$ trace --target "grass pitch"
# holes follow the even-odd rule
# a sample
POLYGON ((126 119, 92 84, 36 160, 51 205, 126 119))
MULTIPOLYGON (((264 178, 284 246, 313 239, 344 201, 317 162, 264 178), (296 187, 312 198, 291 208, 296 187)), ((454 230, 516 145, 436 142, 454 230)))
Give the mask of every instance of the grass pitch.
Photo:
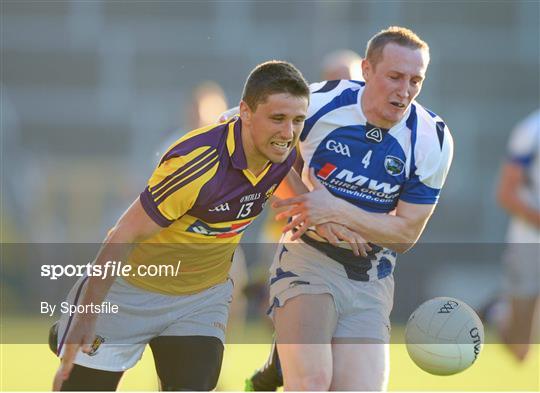
MULTIPOLYGON (((540 359, 539 344, 535 344, 527 362, 519 364, 510 356, 501 344, 486 344, 477 362, 469 369, 457 375, 443 377, 430 375, 417 367, 409 357, 404 344, 391 344, 391 368, 389 390, 394 391, 540 391, 540 359)), ((1 344, 0 349, 0 391, 43 391, 50 390, 52 378, 59 363, 58 359, 50 352, 46 344, 1 344)), ((244 379, 250 376, 266 359, 270 344, 227 344, 225 351, 225 356, 217 391, 236 391, 243 390, 244 379)), ((158 390, 151 352, 147 350, 142 359, 133 369, 127 372, 121 382, 119 391, 139 391, 158 390)), ((253 342, 263 342, 259 339, 268 334, 267 329, 260 323, 249 329, 258 339, 253 342)), ((36 334, 46 337, 47 327, 40 324, 34 325, 25 322, 24 327, 36 330, 36 334)), ((3 327, 15 328, 17 324, 8 324, 4 322, 3 327)), ((399 335, 400 327, 394 327, 393 332, 399 335)))

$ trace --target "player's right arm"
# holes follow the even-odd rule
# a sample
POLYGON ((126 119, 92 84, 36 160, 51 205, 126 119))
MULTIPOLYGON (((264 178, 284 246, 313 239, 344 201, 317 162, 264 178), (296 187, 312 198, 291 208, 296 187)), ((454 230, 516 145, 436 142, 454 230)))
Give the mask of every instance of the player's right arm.
MULTIPOLYGON (((143 241, 163 229, 151 219, 145 211, 139 199, 136 199, 124 213, 107 236, 95 260, 95 265, 103 265, 108 261, 125 261, 133 245, 138 242, 143 241)), ((76 355, 80 349, 86 353, 90 351, 90 343, 94 340, 96 321, 98 314, 94 313, 78 314, 66 340, 61 365, 55 378, 53 389, 60 390, 62 384, 70 375, 76 355)), ((99 304, 103 301, 116 277, 111 274, 104 278, 97 276, 90 277, 81 303, 82 305, 99 304)))
MULTIPOLYGON (((124 213, 107 236, 95 260, 95 265, 103 265, 108 261, 126 261, 130 251, 135 245, 151 237, 183 215, 192 207, 203 185, 215 175, 219 163, 217 150, 208 146, 194 148, 187 146, 183 150, 180 142, 175 151, 166 154, 152 175, 146 188, 124 213)), ((71 372, 76 355, 81 348, 85 352, 90 351, 90 344, 94 339, 97 314, 78 314, 66 340, 61 365, 55 377, 53 389, 58 390, 71 372)), ((116 277, 109 275, 104 278, 99 276, 90 277, 81 304, 99 304, 104 300, 116 277)))

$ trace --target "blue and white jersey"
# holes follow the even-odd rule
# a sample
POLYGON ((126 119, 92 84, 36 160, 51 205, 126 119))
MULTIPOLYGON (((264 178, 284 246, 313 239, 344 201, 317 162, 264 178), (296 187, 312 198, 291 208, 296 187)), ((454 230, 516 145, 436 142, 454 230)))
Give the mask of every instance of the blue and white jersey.
MULTIPOLYGON (((508 145, 508 160, 522 167, 525 174, 526 182, 518 192, 521 198, 530 206, 536 209, 540 210, 540 109, 538 109, 517 125, 511 134, 508 145)), ((540 231, 532 225, 517 217, 512 217, 508 233, 508 241, 511 243, 540 243, 540 231)))
MULTIPOLYGON (((369 212, 390 213, 395 209, 399 200, 416 204, 436 204, 452 160, 453 150, 453 141, 449 130, 441 118, 416 102, 412 103, 408 111, 400 122, 387 131, 368 124, 361 107, 361 98, 364 88, 364 82, 343 80, 316 83, 311 85, 311 100, 307 119, 300 138, 300 149, 304 162, 302 176, 306 184, 310 184, 308 178, 309 168, 313 168, 318 178, 334 196, 344 199, 356 206, 369 212)), ((372 256, 369 268, 361 281, 385 277, 391 273, 395 264, 396 252, 383 248, 372 256)))

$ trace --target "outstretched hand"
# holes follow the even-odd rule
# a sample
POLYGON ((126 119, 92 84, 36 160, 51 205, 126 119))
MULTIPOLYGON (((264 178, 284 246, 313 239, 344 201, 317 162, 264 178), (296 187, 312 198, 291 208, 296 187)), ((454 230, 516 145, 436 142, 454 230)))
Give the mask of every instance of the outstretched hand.
POLYGON ((345 242, 349 244, 354 255, 359 256, 366 257, 368 256, 368 252, 372 250, 367 241, 363 237, 340 224, 334 223, 324 223, 316 226, 316 232, 334 246, 339 246, 339 244, 345 242))
POLYGON ((286 211, 279 213, 276 217, 277 220, 294 217, 283 229, 283 233, 296 228, 296 232, 292 235, 291 240, 295 240, 302 236, 310 226, 332 221, 331 209, 327 208, 337 199, 320 183, 316 176, 313 168, 310 168, 309 177, 313 187, 312 191, 295 197, 277 201, 273 203, 273 208, 290 207, 286 211))
POLYGON ((63 382, 68 379, 73 367, 75 359, 80 349, 84 353, 91 353, 91 343, 95 337, 95 320, 91 320, 80 318, 80 316, 76 316, 75 323, 67 337, 64 346, 61 363, 55 375, 53 383, 53 391, 60 391, 63 382))

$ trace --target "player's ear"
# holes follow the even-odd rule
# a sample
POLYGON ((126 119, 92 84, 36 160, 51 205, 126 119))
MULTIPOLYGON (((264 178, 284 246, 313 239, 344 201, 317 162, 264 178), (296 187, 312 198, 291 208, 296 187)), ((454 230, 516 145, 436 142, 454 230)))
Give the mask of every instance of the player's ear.
POLYGON ((363 59, 361 65, 363 78, 366 82, 369 78, 371 73, 371 68, 372 68, 370 63, 367 59, 363 59))
POLYGON ((252 113, 251 109, 247 103, 241 99, 239 107, 239 113, 241 118, 244 123, 250 121, 252 113))

